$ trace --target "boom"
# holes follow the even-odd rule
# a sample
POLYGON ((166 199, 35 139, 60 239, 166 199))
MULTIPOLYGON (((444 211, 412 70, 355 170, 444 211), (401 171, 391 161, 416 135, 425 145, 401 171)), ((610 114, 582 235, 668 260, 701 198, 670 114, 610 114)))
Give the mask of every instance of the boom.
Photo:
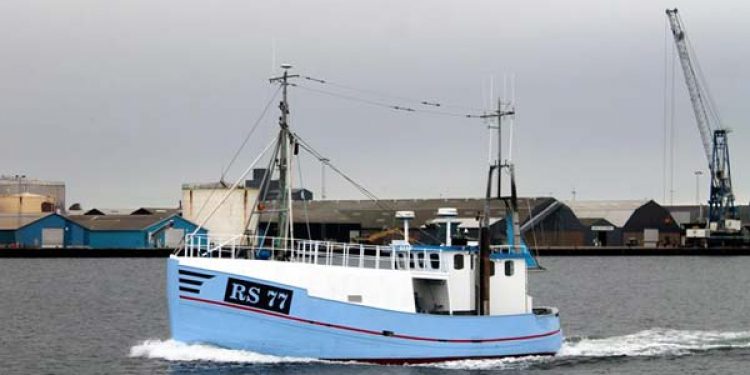
POLYGON ((700 83, 689 52, 686 37, 681 18, 679 17, 677 9, 667 9, 666 13, 668 18, 685 78, 698 128, 702 139, 704 150, 709 166, 711 181, 709 202, 708 223, 721 231, 725 230, 736 231, 739 226, 732 188, 727 131, 718 122, 718 117, 715 110, 711 108, 708 93, 700 83), (717 123, 712 127, 710 113, 717 123))
POLYGON ((685 33, 677 9, 667 9, 666 12, 674 38, 677 50, 680 60, 697 124, 701 137, 707 161, 711 164, 712 158, 712 129, 708 115, 708 104, 699 84, 688 50, 685 38, 685 33))

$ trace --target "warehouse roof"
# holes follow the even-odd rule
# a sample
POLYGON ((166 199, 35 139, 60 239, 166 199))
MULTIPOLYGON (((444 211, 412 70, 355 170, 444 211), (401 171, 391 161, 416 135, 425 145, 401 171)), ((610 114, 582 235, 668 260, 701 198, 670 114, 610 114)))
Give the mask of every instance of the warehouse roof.
POLYGON ((16 176, 0 175, 0 185, 12 185, 16 186, 20 184, 25 185, 32 185, 55 186, 64 186, 64 182, 58 181, 49 181, 41 180, 30 178, 23 176, 16 176))
POLYGON ((614 200, 612 201, 568 201, 564 202, 575 214, 579 219, 602 218, 608 221, 618 227, 622 227, 628 220, 636 210, 648 202, 648 200, 614 200))
MULTIPOLYGON (((410 199, 373 201, 369 200, 351 200, 297 201, 293 202, 293 213, 295 222, 304 222, 306 215, 310 223, 361 224, 364 229, 380 229, 400 224, 394 217, 396 211, 405 210, 415 211, 415 217, 412 226, 421 226, 436 218, 438 209, 445 207, 457 208, 459 218, 475 218, 484 210, 484 198, 454 198, 452 199, 410 199)), ((525 220, 529 212, 542 202, 548 202, 550 198, 519 198, 519 208, 521 220, 525 220)), ((491 217, 503 218, 505 211, 504 204, 496 199, 491 201, 491 217)), ((261 221, 275 222, 277 216, 271 213, 262 216, 261 221)))
POLYGON ((127 215, 131 213, 137 209, 131 208, 92 208, 85 211, 82 215, 127 215))
POLYGON ((131 212, 130 215, 162 215, 177 214, 181 211, 179 208, 165 207, 141 207, 131 212))
POLYGON ((680 226, 676 222, 668 210, 654 201, 651 200, 636 210, 623 227, 623 231, 628 232, 637 231, 639 232, 647 228, 652 229, 657 229, 661 232, 665 232, 680 233, 680 226))
POLYGON ((174 214, 166 214, 162 215, 82 215, 70 216, 69 219, 78 224, 90 230, 144 230, 164 220, 177 216, 174 214))
MULTIPOLYGON (((696 205, 673 205, 671 206, 664 206, 670 213, 677 222, 681 224, 692 223, 697 221, 704 220, 708 213, 708 209, 707 205, 700 206, 696 205)), ((744 223, 750 222, 750 206, 746 205, 736 205, 736 206, 740 220, 744 223)))

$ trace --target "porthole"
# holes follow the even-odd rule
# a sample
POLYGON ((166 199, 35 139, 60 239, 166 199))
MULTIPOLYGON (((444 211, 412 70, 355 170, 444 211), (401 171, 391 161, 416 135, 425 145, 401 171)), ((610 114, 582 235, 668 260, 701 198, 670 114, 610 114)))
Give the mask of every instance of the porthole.
POLYGON ((454 257, 454 269, 456 270, 460 270, 464 268, 464 255, 462 254, 455 254, 454 257))

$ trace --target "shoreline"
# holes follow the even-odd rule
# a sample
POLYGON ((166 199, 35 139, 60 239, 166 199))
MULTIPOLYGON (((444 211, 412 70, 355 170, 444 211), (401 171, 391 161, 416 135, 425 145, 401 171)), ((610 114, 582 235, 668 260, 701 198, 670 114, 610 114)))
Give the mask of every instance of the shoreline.
MULTIPOLYGON (((564 256, 568 257, 585 256, 600 256, 604 257, 613 256, 750 256, 750 248, 652 248, 630 247, 540 247, 531 250, 533 254, 544 257, 551 256, 564 256)), ((41 249, 0 249, 0 258, 168 258, 174 249, 94 249, 72 248, 45 248, 41 249)))

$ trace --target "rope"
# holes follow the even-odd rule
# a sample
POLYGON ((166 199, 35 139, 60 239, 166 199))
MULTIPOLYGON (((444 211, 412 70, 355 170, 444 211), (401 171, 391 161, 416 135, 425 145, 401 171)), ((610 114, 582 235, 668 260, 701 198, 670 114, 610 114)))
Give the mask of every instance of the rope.
POLYGON ((314 93, 361 103, 388 109, 393 110, 414 113, 420 113, 444 116, 458 118, 482 118, 483 115, 479 114, 462 114, 435 110, 421 109, 417 109, 410 106, 388 104, 390 103, 350 95, 342 94, 310 87, 298 84, 289 84, 292 86, 314 93))
MULTIPOLYGON (((337 167, 331 164, 330 159, 325 157, 314 149, 303 139, 298 134, 293 133, 294 137, 298 142, 301 148, 308 152, 317 159, 354 186, 364 195, 371 200, 384 211, 397 211, 397 208, 388 204, 379 198, 373 193, 350 177, 337 167)), ((421 233, 439 243, 439 239, 424 230, 420 228, 416 228, 421 233)), ((393 219, 395 222, 395 217, 393 219)))
MULTIPOLYGON (((311 235, 311 231, 308 213, 308 209, 307 200, 303 191, 301 191, 301 196, 303 203, 303 207, 304 213, 307 232, 307 236, 309 240, 312 240, 311 235)), ((299 186, 304 187, 303 177, 301 163, 301 159, 298 155, 297 161, 299 180, 299 186)))
POLYGON ((378 204, 380 204, 380 200, 377 196, 362 185, 358 183, 337 167, 331 164, 330 160, 318 152, 308 144, 305 140, 301 138, 298 134, 294 133, 294 136, 297 140, 302 148, 307 151, 321 162, 327 166, 346 180, 354 186, 364 195, 378 204))
POLYGON ((664 51, 664 65, 663 96, 663 156, 662 164, 663 180, 663 197, 662 201, 665 205, 667 201, 668 180, 667 173, 667 159, 668 137, 668 110, 667 110, 669 101, 668 86, 668 63, 669 49, 668 45, 670 32, 669 29, 669 20, 665 24, 664 51))
MULTIPOLYGON (((248 132, 240 146, 234 154, 231 160, 221 173, 220 182, 223 186, 226 174, 235 162, 253 134, 254 134, 271 105, 275 100, 280 90, 280 86, 274 92, 264 107, 261 113, 254 123, 249 132, 248 132)), ((206 206, 218 189, 214 187, 211 191, 208 198, 203 203, 194 218, 200 217, 206 206)))
POLYGON ((486 110, 472 107, 452 104, 448 104, 432 101, 412 98, 390 94, 374 90, 354 87, 308 76, 302 76, 303 79, 324 85, 333 86, 342 89, 377 96, 383 98, 396 99, 394 100, 409 102, 425 106, 433 107, 452 108, 473 111, 482 112, 486 110))
POLYGON ((247 168, 243 173, 236 181, 210 213, 206 217, 195 229, 192 234, 195 235, 205 224, 210 217, 212 217, 222 204, 227 200, 230 195, 236 188, 244 179, 247 174, 252 170, 255 165, 276 142, 275 138, 265 147, 261 153, 247 168))
MULTIPOLYGON (((711 94, 706 80, 703 73, 702 68, 693 47, 691 39, 685 34, 685 39, 697 72, 697 78, 700 82, 699 86, 701 93, 707 100, 704 104, 708 113, 712 117, 716 127, 721 128, 722 121, 716 108, 717 107, 711 94)), ((713 133, 713 128, 710 123, 708 125, 710 133, 713 133)))

